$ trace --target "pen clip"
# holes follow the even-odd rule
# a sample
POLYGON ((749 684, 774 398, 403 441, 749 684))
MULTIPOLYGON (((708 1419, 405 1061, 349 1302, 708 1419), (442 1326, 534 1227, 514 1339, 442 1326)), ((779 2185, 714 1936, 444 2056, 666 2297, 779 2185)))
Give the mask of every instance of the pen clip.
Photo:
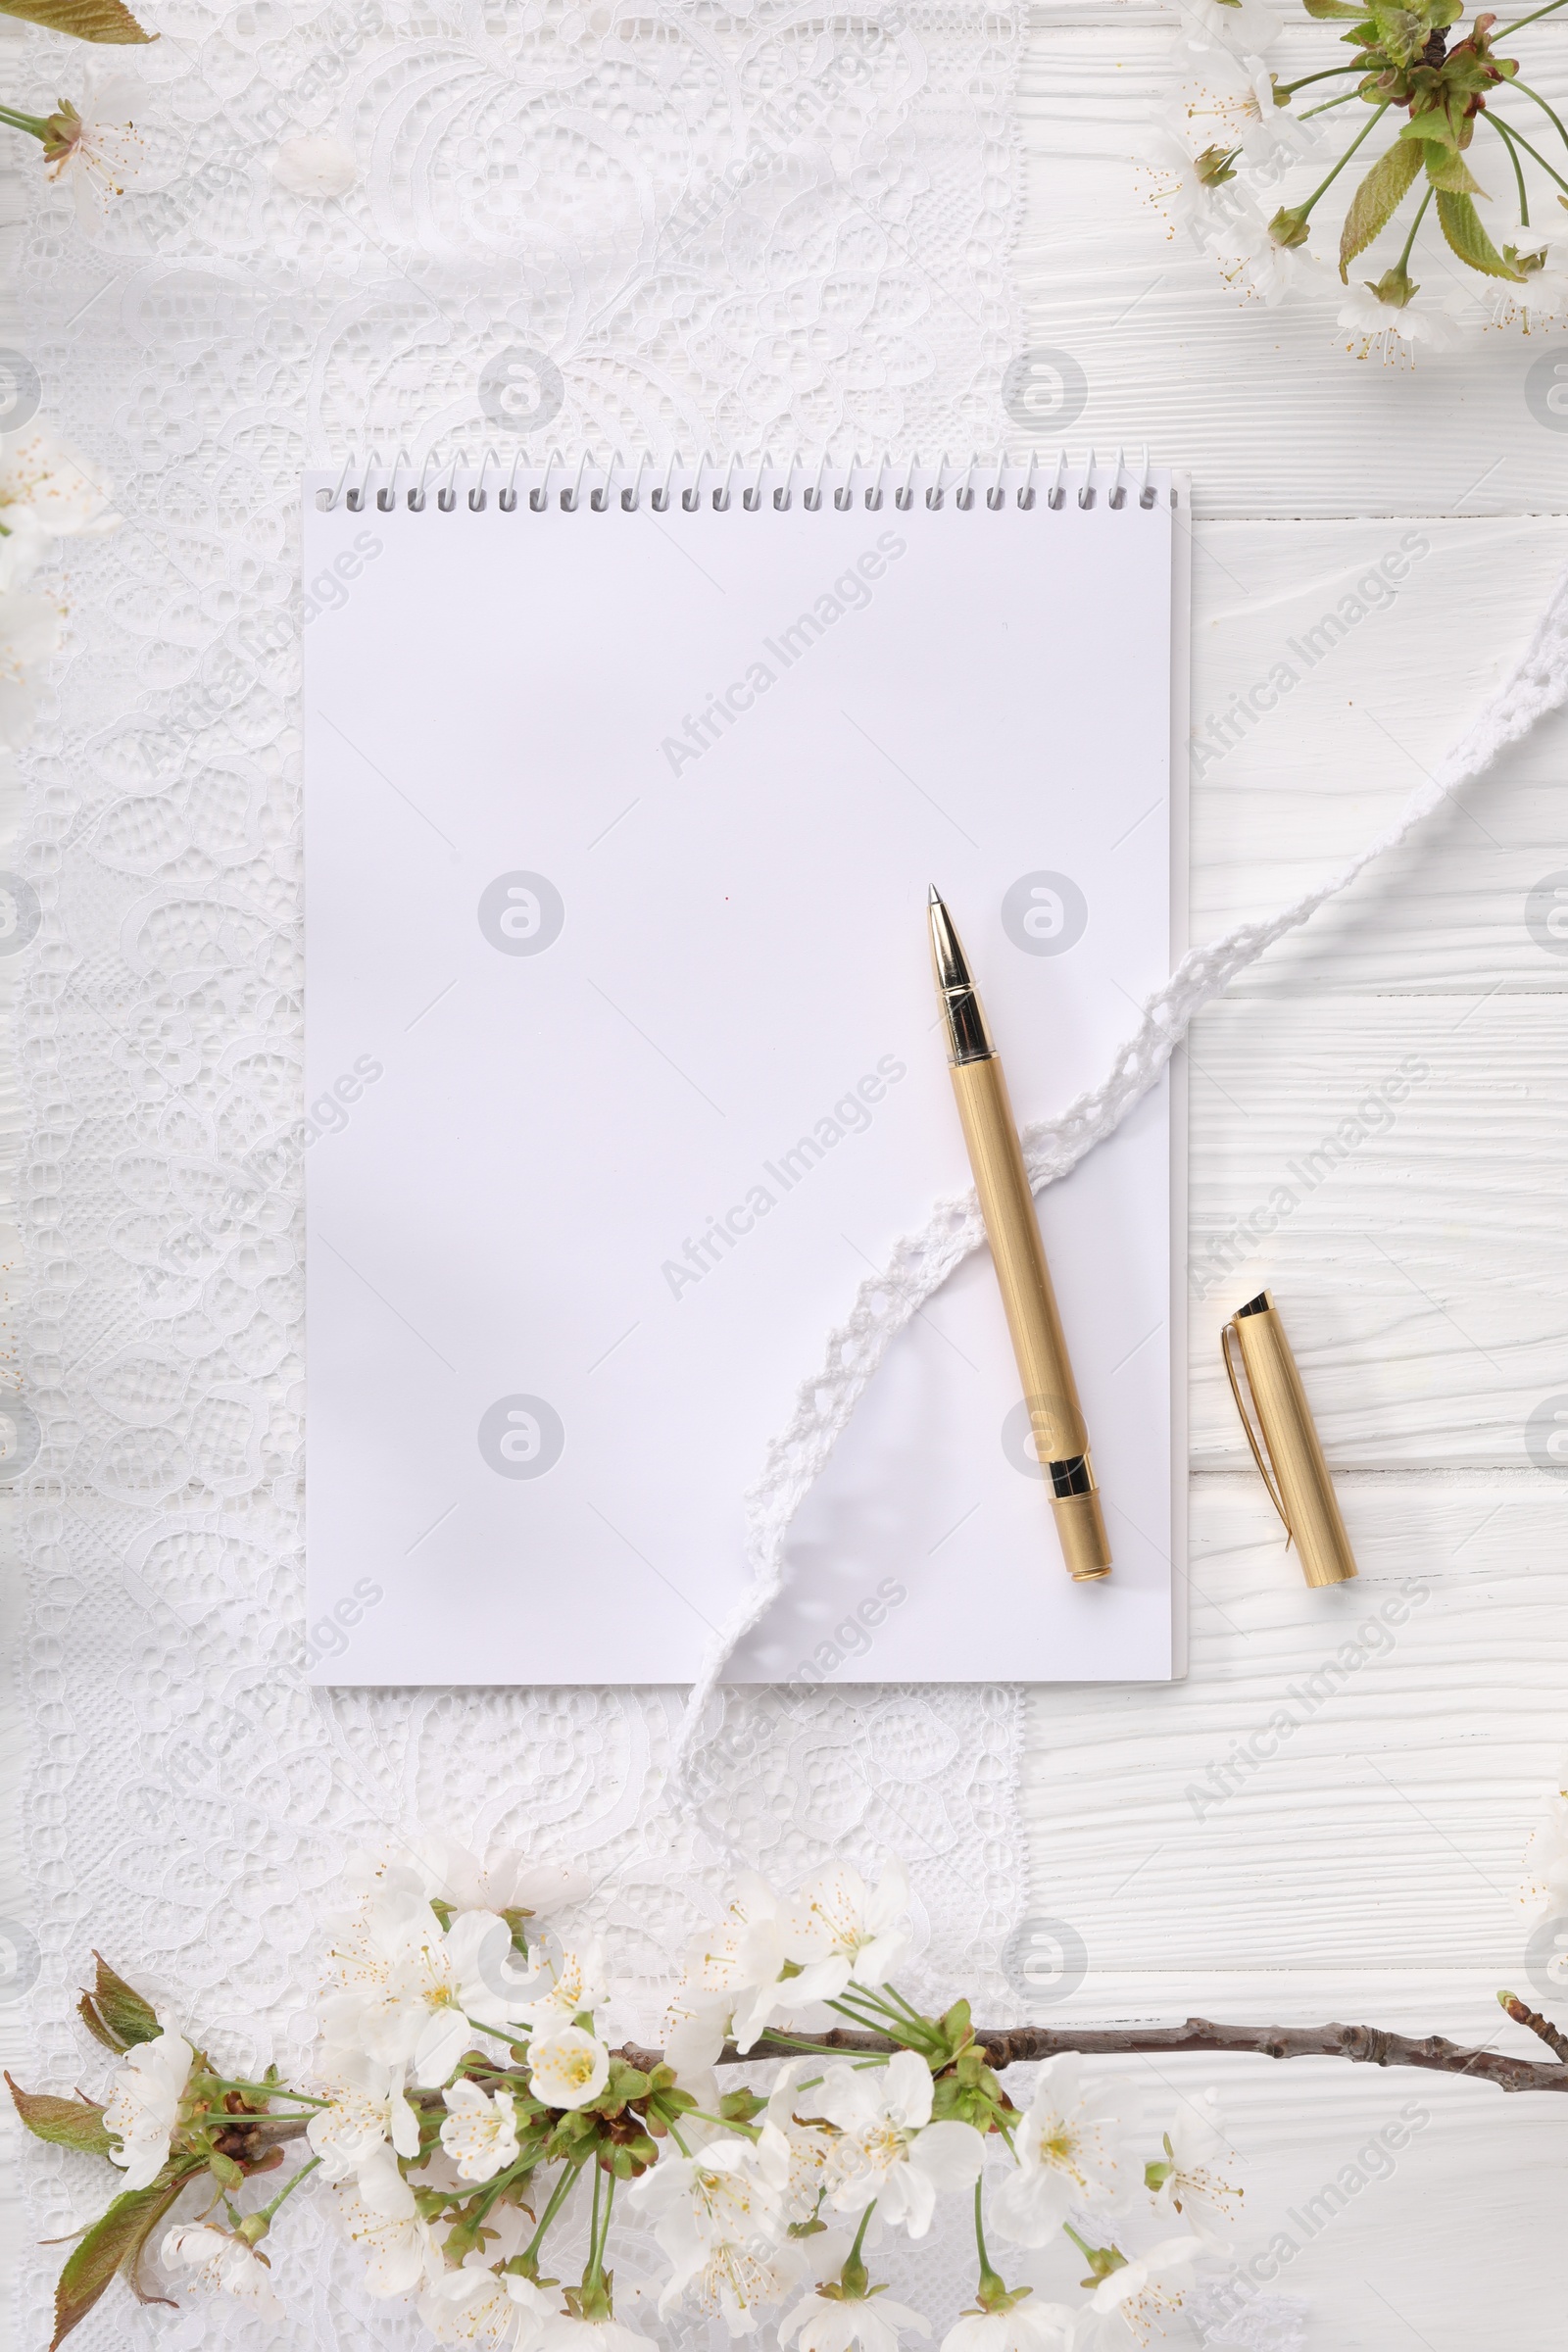
POLYGON ((1265 1488, 1286 1531, 1288 1549, 1293 1545, 1294 1538, 1289 1519, 1268 1459, 1260 1422, 1255 1434, 1248 1407, 1244 1400, 1231 1347, 1234 1337, 1239 1349, 1240 1343, 1234 1318, 1223 1326, 1221 1336, 1221 1350, 1232 1392, 1248 1442, 1265 1488))

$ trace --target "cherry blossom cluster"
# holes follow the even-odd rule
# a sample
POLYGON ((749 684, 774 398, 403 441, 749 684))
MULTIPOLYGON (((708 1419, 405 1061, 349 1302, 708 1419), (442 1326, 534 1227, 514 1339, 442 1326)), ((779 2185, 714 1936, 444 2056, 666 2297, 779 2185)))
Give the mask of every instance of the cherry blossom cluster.
POLYGON ((682 2306, 802 2352, 893 2352, 931 2327, 872 2274, 901 2241, 926 2238, 941 2199, 959 2199, 976 2247, 974 2302, 945 2337, 941 2352, 1131 2352, 1164 2332, 1202 2263, 1220 2254, 1239 2193, 1212 2094, 1188 2099, 1146 2150, 1133 2085, 1091 2076, 1073 2052, 1042 2064, 1026 2106, 1009 2098, 961 1999, 933 2016, 894 1984, 911 1949, 907 1881, 893 1861, 872 1886, 845 1864, 818 1873, 787 1896, 749 1877, 692 1949, 668 2005, 662 2053, 612 2045, 606 2020, 617 2001, 601 1940, 572 1927, 584 1891, 571 1873, 436 1847, 356 1867, 325 1963, 316 2053, 297 2082, 225 2074, 194 2039, 104 1963, 79 2014, 117 2062, 105 2100, 12 2091, 30 2131, 108 2159, 122 2193, 76 2242, 59 2280, 57 2343, 119 2274, 142 2294, 154 2264, 167 2293, 209 2292, 277 2318, 287 2309, 286 2260, 273 2261, 279 2212, 307 2180, 327 2193, 372 2298, 412 2298, 433 2338, 505 2352, 634 2352, 682 2306), (665 2276, 616 2296, 610 2248, 617 2212, 657 2245, 665 2276), (1049 2300, 1026 2272, 1049 2247, 1076 2253, 1085 2300, 1049 2300))
POLYGON ((1568 4, 1553 0, 1501 26, 1487 13, 1461 27, 1462 0, 1302 0, 1310 19, 1338 21, 1342 60, 1286 80, 1269 64, 1283 26, 1264 0, 1184 0, 1177 55, 1181 99, 1152 122, 1148 153, 1155 202, 1241 293, 1272 307, 1296 295, 1328 304, 1348 349, 1386 357, 1452 351, 1475 329, 1518 323, 1528 330, 1568 321, 1568 248, 1557 208, 1568 205, 1568 127, 1497 42, 1568 4))

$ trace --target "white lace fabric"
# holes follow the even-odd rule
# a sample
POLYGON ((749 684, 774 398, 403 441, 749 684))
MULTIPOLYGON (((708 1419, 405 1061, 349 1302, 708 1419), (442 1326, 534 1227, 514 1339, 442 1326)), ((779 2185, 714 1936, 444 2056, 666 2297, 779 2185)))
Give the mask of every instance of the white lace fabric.
MULTIPOLYGON (((347 1852, 430 1830, 585 1863, 597 1885, 588 1909, 633 1976, 623 2027, 652 2035, 684 1940, 740 1857, 786 1885, 833 1854, 898 1850, 911 1865, 922 1949, 912 1988, 1009 2009, 997 1956, 1024 1902, 1016 1692, 969 1689, 729 1692, 712 1704, 692 1805, 669 1785, 679 1693, 628 1690, 311 1691, 301 1677, 304 1358, 299 1171, 286 1136, 302 1112, 297 535, 301 468, 377 450, 420 467, 516 447, 482 406, 485 364, 518 346, 559 367, 564 402, 538 446, 665 454, 994 449, 1009 340, 1006 264, 1019 182, 1009 110, 1019 26, 1007 13, 875 5, 853 15, 781 7, 400 9, 346 0, 320 13, 181 14, 156 48, 111 64, 145 81, 141 158, 122 199, 81 226, 69 190, 33 176, 22 289, 48 419, 112 473, 126 525, 58 573, 71 642, 26 758, 30 817, 17 861, 43 904, 17 1024, 30 1117, 21 1200, 30 1286, 21 1371, 43 1444, 20 1486, 32 1599, 24 1676, 36 1736, 25 1830, 41 1972, 31 1997, 32 2087, 101 2087, 103 2066, 72 2015, 94 1946, 232 2064, 298 2066, 311 2038, 319 1928, 347 1852), (341 198, 288 194, 270 169, 278 143, 312 130, 351 147, 360 176, 341 198)), ((423 2339, 410 2308, 369 2303, 318 2199, 300 2192, 274 2241, 284 2330, 195 2295, 146 2313, 117 2284, 75 2337, 85 2352, 135 2342, 383 2346, 423 2339)), ((101 2210, 111 2184, 103 2166, 27 2142, 32 2238, 59 2237, 101 2210)), ((74 94, 98 59, 35 34, 8 44, 18 105, 74 94)), ((938 2322, 958 2305, 963 2230, 900 2278, 938 2322)), ((30 2254, 18 2287, 17 2342, 46 2342, 59 2244, 30 2254)))

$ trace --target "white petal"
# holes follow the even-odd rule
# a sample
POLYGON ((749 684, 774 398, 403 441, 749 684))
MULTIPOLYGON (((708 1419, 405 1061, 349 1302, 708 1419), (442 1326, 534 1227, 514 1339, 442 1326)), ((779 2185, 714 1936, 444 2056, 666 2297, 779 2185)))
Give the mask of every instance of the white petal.
MULTIPOLYGON (((906 2050, 893 2057, 881 2077, 881 2103, 885 2113, 906 2129, 917 2129, 929 2123, 933 2097, 933 2081, 928 2063, 914 2052, 906 2050)), ((863 2080, 874 2083, 878 2078, 868 2072, 863 2080)))
POLYGON ((946 2120, 927 2126, 912 2143, 908 2162, 925 2173, 938 2189, 949 2190, 972 2188, 984 2164, 985 2144, 983 2135, 972 2127, 958 2120, 946 2120))

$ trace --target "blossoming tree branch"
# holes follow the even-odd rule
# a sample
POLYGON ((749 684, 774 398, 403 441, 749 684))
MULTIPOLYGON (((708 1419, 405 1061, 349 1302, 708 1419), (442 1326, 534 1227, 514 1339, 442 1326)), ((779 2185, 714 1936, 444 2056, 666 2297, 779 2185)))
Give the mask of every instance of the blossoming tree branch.
POLYGON ((287 2202, 309 2181, 327 2188, 373 2297, 412 2296, 434 2337, 511 2352, 637 2352, 648 2343, 616 2302, 611 2239, 618 2201, 650 2230, 667 2267, 658 2314, 687 2302, 746 2336, 771 2319, 781 2343, 808 2352, 892 2352, 930 2325, 875 2276, 891 2242, 925 2238, 940 2198, 962 2198, 973 2216, 974 2298, 941 2352, 1130 2352, 1162 2330, 1204 2267, 1223 2258, 1241 2193, 1212 2091, 1180 2099, 1163 2131, 1141 2137, 1135 2085, 1083 2074, 1082 2054, 1154 2051, 1333 2056, 1464 2074, 1508 2089, 1568 2089, 1568 2040, 1508 1994, 1503 2006, 1548 2044, 1549 2060, 1528 2060, 1361 2028, 976 2029, 963 1998, 932 2016, 893 1983, 911 1946, 905 1872, 890 1862, 873 1889, 846 1865, 821 1872, 787 1900, 756 1877, 741 1883, 718 1926, 697 1940, 669 2005, 662 2051, 611 2045, 599 2023, 613 1994, 602 1946, 537 1925, 578 1891, 567 1874, 530 1870, 511 1851, 488 1864, 438 1846, 408 1862, 358 1863, 325 1966, 320 2040, 300 2082, 229 2071, 102 1961, 78 2015, 116 2065, 104 2099, 11 2090, 28 2131, 115 2167, 120 2188, 67 2256, 57 2288, 57 2346, 119 2278, 145 2302, 185 2286, 282 2313, 270 2246, 287 2202), (1064 2237, 1082 2265, 1081 2303, 1046 2301, 1018 2277, 1018 2260, 1064 2237), (778 2069, 770 2084, 721 2089, 717 2066, 768 2060, 778 2069), (1013 2103, 1000 2077, 1020 2061, 1043 2061, 1027 2107, 1013 2103))
POLYGON ((1466 324, 1542 323, 1568 318, 1568 250, 1547 226, 1568 204, 1568 127, 1515 56, 1497 48, 1568 4, 1552 0, 1501 24, 1488 12, 1461 28, 1462 0, 1303 0, 1308 18, 1340 24, 1348 57, 1284 81, 1265 62, 1282 27, 1262 0, 1191 0, 1179 47, 1196 71, 1197 90, 1155 129, 1159 200, 1240 289, 1273 306, 1295 293, 1339 291, 1338 323, 1360 348, 1448 350, 1464 339, 1466 324), (1331 260, 1312 240, 1327 220, 1337 248, 1331 260))

